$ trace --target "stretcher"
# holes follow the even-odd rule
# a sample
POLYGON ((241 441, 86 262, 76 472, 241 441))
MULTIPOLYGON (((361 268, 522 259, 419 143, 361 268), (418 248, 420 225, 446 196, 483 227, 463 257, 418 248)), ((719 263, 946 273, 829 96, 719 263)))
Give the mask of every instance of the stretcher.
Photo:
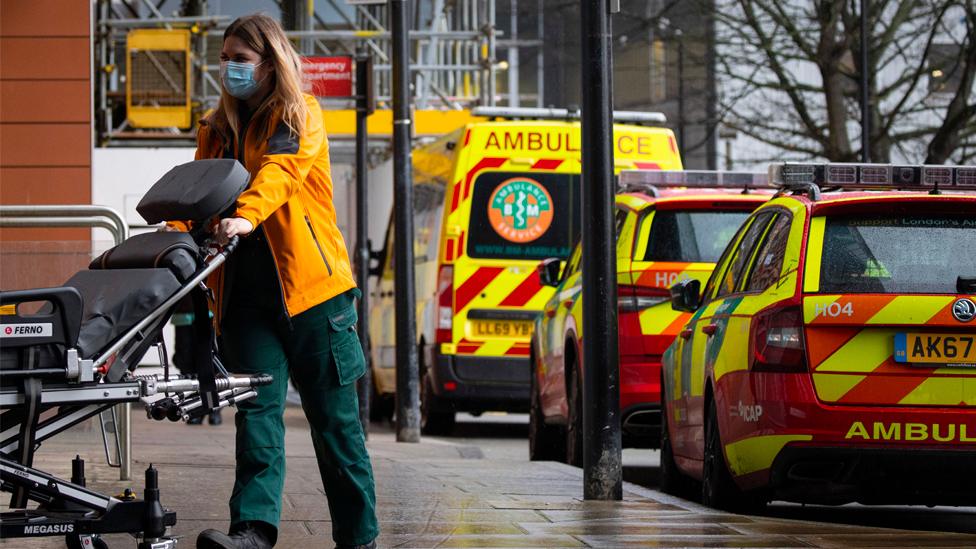
POLYGON ((170 549, 177 544, 168 531, 176 522, 176 513, 161 506, 157 470, 151 466, 146 470, 144 496, 141 500, 128 491, 120 496, 105 496, 85 487, 84 461, 76 457, 72 462, 72 477, 66 480, 33 467, 34 454, 44 441, 92 417, 109 415, 119 403, 142 403, 153 420, 187 420, 256 396, 255 387, 272 383, 270 376, 230 376, 221 365, 209 311, 213 295, 205 280, 233 253, 237 238, 219 247, 207 231, 210 219, 231 212, 237 197, 248 185, 248 172, 234 159, 213 159, 187 163, 169 170, 145 195, 136 209, 150 225, 173 219, 190 220, 194 228, 188 232, 158 232, 135 235, 96 258, 86 270, 76 273, 62 287, 0 292, 0 479, 3 491, 11 493, 10 510, 0 515, 0 538, 63 536, 68 547, 106 547, 103 534, 126 533, 134 535, 140 549, 170 549), (170 375, 161 333, 178 303, 189 298, 195 311, 193 361, 195 376, 170 375), (136 368, 151 347, 158 346, 164 372, 143 376, 136 368))

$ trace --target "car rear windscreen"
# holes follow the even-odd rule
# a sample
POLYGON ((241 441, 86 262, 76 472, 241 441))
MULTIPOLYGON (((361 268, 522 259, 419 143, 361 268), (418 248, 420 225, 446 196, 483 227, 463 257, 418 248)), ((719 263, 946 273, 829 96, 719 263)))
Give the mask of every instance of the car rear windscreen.
POLYGON ((573 240, 579 233, 579 205, 576 195, 580 175, 572 174, 498 172, 489 172, 479 175, 474 183, 472 198, 467 253, 470 257, 527 260, 568 257, 573 240))
POLYGON ((892 293, 905 294, 928 293, 956 293, 958 277, 976 277, 976 215, 935 215, 912 214, 892 216, 829 216, 826 221, 821 261, 820 293, 892 293))
POLYGON ((746 211, 735 211, 703 210, 695 211, 661 210, 654 214, 644 261, 693 262, 716 263, 727 245, 750 214, 746 211))

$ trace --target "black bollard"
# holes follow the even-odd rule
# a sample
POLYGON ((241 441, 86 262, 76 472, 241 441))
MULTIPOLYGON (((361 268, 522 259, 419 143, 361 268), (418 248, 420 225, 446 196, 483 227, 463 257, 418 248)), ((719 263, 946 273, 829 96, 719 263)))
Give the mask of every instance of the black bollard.
POLYGON ((151 463, 145 473, 144 511, 143 530, 143 535, 144 539, 153 539, 162 537, 165 533, 164 515, 164 511, 160 502, 160 495, 158 485, 158 472, 151 463))
POLYGON ((86 486, 85 469, 85 463, 83 459, 81 459, 79 455, 77 455, 72 461, 72 470, 71 483, 82 487, 86 486))

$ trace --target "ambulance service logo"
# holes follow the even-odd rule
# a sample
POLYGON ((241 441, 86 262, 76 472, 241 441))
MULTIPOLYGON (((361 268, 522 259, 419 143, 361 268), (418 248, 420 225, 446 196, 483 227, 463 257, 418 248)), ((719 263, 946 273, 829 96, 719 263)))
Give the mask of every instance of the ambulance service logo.
POLYGON ((488 215, 492 226, 498 235, 511 242, 521 244, 531 242, 545 234, 552 224, 553 216, 553 204, 551 194, 538 182, 524 176, 503 181, 493 192, 488 203, 488 215))

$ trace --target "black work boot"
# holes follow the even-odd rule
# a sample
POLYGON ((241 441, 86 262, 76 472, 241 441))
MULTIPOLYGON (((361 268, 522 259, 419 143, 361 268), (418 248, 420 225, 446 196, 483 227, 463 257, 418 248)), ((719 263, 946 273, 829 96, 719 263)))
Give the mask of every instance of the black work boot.
POLYGON ((212 529, 205 530, 198 535, 197 542, 197 549, 271 549, 274 544, 273 540, 276 536, 273 526, 258 522, 245 522, 232 526, 229 534, 225 534, 219 531, 212 529))
POLYGON ((222 423, 221 411, 219 409, 211 412, 208 419, 210 425, 221 425, 222 423))

